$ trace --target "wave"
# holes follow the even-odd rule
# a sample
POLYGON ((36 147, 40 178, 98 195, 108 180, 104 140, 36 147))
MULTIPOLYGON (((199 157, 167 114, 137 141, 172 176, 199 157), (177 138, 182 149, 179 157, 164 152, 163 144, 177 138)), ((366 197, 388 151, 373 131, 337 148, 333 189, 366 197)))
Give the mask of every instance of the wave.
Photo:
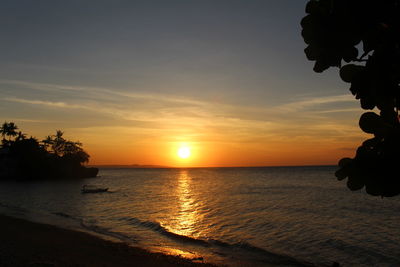
POLYGON ((135 218, 122 218, 125 220, 131 223, 132 224, 146 228, 157 232, 172 239, 183 242, 191 243, 204 246, 206 247, 211 245, 207 242, 207 241, 190 237, 188 236, 178 234, 170 231, 157 222, 147 221, 143 221, 139 219, 135 218))
POLYGON ((61 212, 52 212, 52 214, 66 218, 76 219, 78 218, 75 218, 68 214, 61 212))
POLYGON ((91 231, 97 233, 111 237, 115 238, 122 241, 129 242, 137 243, 139 241, 138 240, 132 237, 119 232, 113 231, 112 232, 109 228, 101 227, 96 225, 92 225, 88 224, 83 221, 82 220, 81 225, 83 228, 91 231))
POLYGON ((171 232, 166 228, 162 226, 159 222, 149 221, 143 221, 137 218, 129 218, 125 217, 120 219, 126 221, 127 221, 133 225, 143 227, 156 232, 162 235, 179 242, 189 244, 199 245, 205 247, 214 247, 222 249, 227 249, 237 254, 238 250, 245 252, 249 252, 253 254, 255 253, 263 256, 268 258, 268 263, 275 263, 293 266, 313 266, 311 264, 297 260, 289 256, 270 252, 262 248, 256 247, 245 241, 241 241, 236 243, 229 243, 224 241, 213 239, 200 239, 171 232))
POLYGON ((24 213, 28 211, 27 209, 21 207, 8 204, 7 204, 0 202, 0 207, 6 208, 6 209, 19 212, 24 213))
MULTIPOLYGON (((204 247, 212 250, 215 254, 224 255, 222 256, 230 255, 234 257, 239 254, 243 257, 250 259, 252 261, 256 260, 268 264, 276 264, 290 266, 314 266, 310 264, 303 262, 282 254, 273 253, 244 241, 233 243, 229 243, 221 240, 211 239, 201 239, 178 234, 170 231, 158 222, 141 220, 133 217, 124 217, 119 219, 129 224, 141 227, 148 229, 179 243, 204 247)), ((73 221, 84 230, 90 233, 99 234, 105 238, 109 238, 132 244, 136 244, 140 242, 140 238, 128 234, 115 231, 110 228, 97 225, 95 221, 88 221, 83 218, 62 212, 51 212, 51 214, 69 220, 73 221)), ((21 210, 26 211, 19 207, 5 204, 0 202, 0 207, 4 207, 21 210)))
POLYGON ((102 227, 89 222, 86 222, 84 219, 76 217, 73 216, 62 212, 52 212, 52 214, 62 217, 70 219, 78 222, 83 229, 106 236, 115 238, 122 241, 131 242, 137 243, 138 242, 136 238, 124 234, 119 232, 113 231, 108 228, 102 227))
MULTIPOLYGON (((200 239, 171 232, 158 222, 141 220, 133 217, 124 217, 119 219, 132 225, 142 227, 155 232, 175 241, 181 243, 205 247, 209 249, 213 249, 215 253, 223 255, 230 254, 234 255, 239 253, 246 255, 253 260, 257 258, 261 261, 272 264, 277 264, 291 266, 314 266, 310 264, 293 258, 289 256, 270 252, 262 248, 253 245, 245 241, 230 243, 224 241, 213 239, 200 239)), ((81 227, 86 230, 95 233, 108 237, 114 238, 129 243, 139 243, 138 239, 130 235, 114 231, 111 229, 94 224, 97 222, 88 222, 83 219, 72 216, 62 212, 53 212, 52 214, 65 218, 74 220, 79 222, 81 227)))

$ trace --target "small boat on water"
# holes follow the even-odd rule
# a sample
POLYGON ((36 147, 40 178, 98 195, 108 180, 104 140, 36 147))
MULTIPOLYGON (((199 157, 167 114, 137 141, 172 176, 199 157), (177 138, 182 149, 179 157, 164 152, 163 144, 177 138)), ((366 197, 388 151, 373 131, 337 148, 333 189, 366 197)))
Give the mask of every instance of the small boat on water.
POLYGON ((108 188, 103 188, 97 187, 93 185, 84 185, 81 190, 82 193, 96 193, 107 192, 108 190, 108 188))

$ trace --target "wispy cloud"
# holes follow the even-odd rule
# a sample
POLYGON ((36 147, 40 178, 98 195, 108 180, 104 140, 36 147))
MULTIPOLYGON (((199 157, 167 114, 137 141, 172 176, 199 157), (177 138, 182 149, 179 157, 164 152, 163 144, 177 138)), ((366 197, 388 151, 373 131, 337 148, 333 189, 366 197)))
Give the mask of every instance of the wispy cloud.
MULTIPOLYGON (((162 134, 173 138, 178 135, 196 136, 205 140, 218 140, 222 143, 226 140, 237 142, 255 142, 263 140, 274 140, 289 141, 295 138, 329 138, 333 139, 348 138, 356 138, 359 134, 356 124, 350 123, 349 118, 341 113, 357 114, 356 102, 351 95, 337 95, 331 96, 302 98, 280 105, 267 107, 259 106, 251 106, 215 103, 187 98, 153 93, 151 94, 119 91, 113 89, 50 84, 20 81, 0 80, 0 83, 24 87, 40 91, 46 91, 46 94, 36 94, 34 98, 30 99, 24 97, 10 96, 3 97, 2 100, 26 105, 35 105, 37 109, 46 108, 75 111, 84 110, 90 112, 96 116, 106 115, 108 119, 113 118, 118 121, 122 127, 140 127, 142 133, 153 136, 152 129, 162 129, 162 134), (60 101, 49 100, 50 97, 56 98, 58 92, 71 93, 69 97, 60 101), (81 97, 91 95, 90 99, 81 97)), ((80 115, 84 119, 85 113, 80 115)))
POLYGON ((361 111, 360 110, 359 108, 345 108, 341 109, 335 109, 316 111, 316 113, 324 114, 333 113, 339 113, 352 112, 354 112, 352 113, 357 112, 357 113, 361 111))
POLYGON ((25 104, 38 105, 53 107, 64 108, 84 108, 83 106, 68 104, 64 102, 55 102, 39 100, 31 100, 18 98, 12 97, 7 97, 2 99, 7 101, 25 104))
POLYGON ((294 112, 304 110, 311 107, 315 107, 326 104, 341 103, 352 103, 356 102, 356 101, 353 96, 352 96, 348 94, 344 95, 339 95, 320 97, 313 97, 305 99, 301 99, 297 101, 294 101, 290 103, 282 105, 278 107, 277 108, 282 111, 290 112, 294 112))
POLYGON ((125 97, 135 99, 145 99, 152 100, 156 99, 163 102, 171 102, 191 104, 199 105, 204 104, 204 102, 187 98, 181 97, 171 97, 171 96, 159 93, 155 94, 143 93, 130 92, 114 89, 103 88, 99 87, 81 86, 62 85, 58 84, 44 83, 40 83, 27 81, 11 80, 0 80, 0 84, 4 84, 20 86, 31 89, 42 91, 52 92, 69 91, 83 93, 87 95, 94 94, 95 96, 106 95, 106 96, 125 97))
POLYGON ((35 123, 54 123, 54 121, 50 120, 37 119, 33 119, 17 117, 11 117, 7 118, 7 121, 11 121, 15 122, 16 121, 20 122, 35 123))
MULTIPOLYGON (((8 84, 20 86, 35 90, 48 91, 67 91, 83 93, 83 95, 89 95, 93 94, 98 97, 102 94, 104 94, 108 97, 113 96, 121 100, 127 101, 127 99, 147 100, 159 103, 180 103, 198 107, 210 108, 210 105, 218 105, 218 107, 229 108, 237 108, 244 109, 248 111, 265 113, 263 112, 291 112, 302 111, 311 107, 316 107, 327 104, 348 103, 353 103, 357 102, 351 94, 341 95, 337 95, 321 97, 310 97, 292 101, 281 105, 270 107, 253 107, 237 105, 232 105, 225 103, 211 103, 208 101, 195 100, 187 97, 166 95, 161 93, 142 93, 125 91, 107 88, 82 86, 76 86, 34 82, 14 80, 0 80, 0 84, 8 84)), ((354 111, 354 109, 339 109, 328 109, 317 111, 321 113, 328 112, 339 112, 354 111)), ((61 102, 57 102, 56 105, 63 106, 61 102)), ((53 102, 49 102, 49 104, 53 104, 53 102)), ((98 100, 104 100, 103 98, 98 100)))

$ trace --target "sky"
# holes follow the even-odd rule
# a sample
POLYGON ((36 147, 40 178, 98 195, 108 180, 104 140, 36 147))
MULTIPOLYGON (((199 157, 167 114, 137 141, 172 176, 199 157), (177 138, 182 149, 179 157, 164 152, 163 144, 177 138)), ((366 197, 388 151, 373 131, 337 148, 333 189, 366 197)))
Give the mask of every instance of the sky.
POLYGON ((41 139, 59 129, 64 130, 66 138, 81 141, 86 151, 91 155, 90 164, 137 164, 185 167, 216 166, 263 166, 336 164, 341 157, 353 155, 365 136, 358 127, 358 119, 362 111, 359 104, 349 92, 349 86, 340 80, 337 69, 331 69, 321 74, 312 72, 313 62, 308 61, 304 54, 305 44, 302 39, 300 21, 305 15, 306 0, 145 0, 81 1, 39 0, 2 0, 0 12, 0 121, 14 121, 23 132, 41 139), (190 157, 183 159, 177 156, 177 150, 183 146, 190 148, 190 157))

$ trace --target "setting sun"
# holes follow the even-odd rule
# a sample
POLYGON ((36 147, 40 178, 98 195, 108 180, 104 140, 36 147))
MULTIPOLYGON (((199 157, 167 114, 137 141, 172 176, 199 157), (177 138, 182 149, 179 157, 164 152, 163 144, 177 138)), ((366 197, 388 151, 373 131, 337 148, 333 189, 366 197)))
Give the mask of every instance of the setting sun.
POLYGON ((180 158, 185 159, 189 157, 191 153, 190 154, 190 149, 187 147, 181 147, 179 148, 177 153, 180 158))

